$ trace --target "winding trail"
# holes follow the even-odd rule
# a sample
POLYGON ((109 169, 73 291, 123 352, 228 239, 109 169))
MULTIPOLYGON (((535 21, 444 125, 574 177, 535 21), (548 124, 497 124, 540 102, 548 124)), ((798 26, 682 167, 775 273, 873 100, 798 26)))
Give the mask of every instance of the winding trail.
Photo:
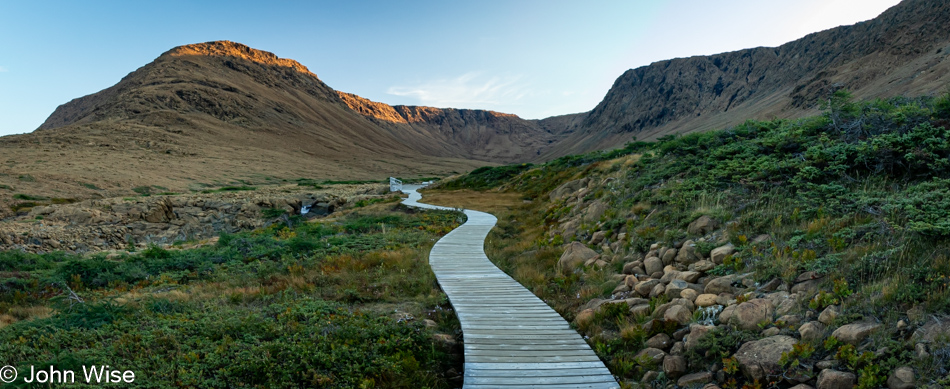
MULTIPOLYGON (((483 250, 484 240, 497 221, 493 215, 479 211, 465 210, 468 221, 446 235, 435 244, 430 253, 429 261, 440 285, 447 295, 461 323, 464 341, 464 389, 503 388, 619 388, 618 384, 602 362, 588 345, 557 312, 490 262, 483 250)), ((402 204, 421 208, 451 210, 451 208, 430 205, 418 202, 422 196, 416 190, 419 186, 404 185, 402 190, 410 195, 402 204)))

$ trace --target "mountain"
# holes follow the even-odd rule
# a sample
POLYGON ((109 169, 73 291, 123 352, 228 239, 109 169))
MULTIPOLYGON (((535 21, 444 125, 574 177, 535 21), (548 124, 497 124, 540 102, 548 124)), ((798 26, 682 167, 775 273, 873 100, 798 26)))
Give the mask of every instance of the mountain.
POLYGON ((627 71, 617 79, 604 98, 592 111, 557 119, 568 126, 557 130, 573 132, 561 145, 550 150, 545 158, 597 149, 621 146, 635 137, 641 140, 654 139, 665 134, 701 131, 732 126, 747 119, 792 118, 815 113, 820 99, 827 97, 831 89, 842 87, 850 91, 859 99, 900 96, 916 96, 945 92, 950 78, 950 28, 950 2, 943 0, 905 0, 872 20, 849 26, 843 26, 808 35, 801 39, 773 48, 762 47, 719 54, 667 60, 627 71))
POLYGON ((300 63, 227 40, 175 47, 103 91, 64 103, 33 133, 0 138, 0 153, 6 156, 7 165, 0 165, 0 189, 22 194, 64 197, 126 194, 139 186, 153 186, 178 191, 239 182, 272 182, 279 179, 380 179, 390 176, 428 176, 462 172, 485 164, 518 162, 536 157, 557 138, 534 123, 515 116, 488 111, 396 106, 388 108, 398 113, 391 118, 364 110, 385 106, 333 90, 300 63))

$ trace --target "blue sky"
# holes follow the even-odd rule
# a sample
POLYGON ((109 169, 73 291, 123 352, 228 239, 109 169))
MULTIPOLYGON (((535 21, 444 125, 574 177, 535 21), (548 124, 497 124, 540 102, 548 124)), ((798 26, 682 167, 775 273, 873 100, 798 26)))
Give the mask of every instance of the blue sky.
POLYGON ((233 40, 301 62, 333 88, 391 104, 490 109, 535 118, 591 110, 623 71, 664 59, 722 52, 758 46, 776 46, 816 31, 874 18, 899 0, 807 0, 785 1, 738 0, 616 1, 505 0, 453 1, 312 1, 290 2, 232 1, 24 1, 0 0, 0 135, 29 132, 38 127, 58 105, 116 84, 121 78, 175 46, 214 40, 233 40))

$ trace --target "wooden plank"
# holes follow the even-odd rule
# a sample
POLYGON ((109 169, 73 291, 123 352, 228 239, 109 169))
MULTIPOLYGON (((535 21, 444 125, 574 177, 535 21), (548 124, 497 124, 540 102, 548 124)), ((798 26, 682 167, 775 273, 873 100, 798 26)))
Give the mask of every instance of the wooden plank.
MULTIPOLYGON (((499 388, 586 388, 603 389, 619 387, 611 374, 589 346, 555 310, 491 263, 483 251, 484 239, 498 220, 492 215, 476 211, 464 210, 468 220, 461 226, 447 234, 434 245, 429 256, 429 261, 438 282, 449 299, 462 327, 465 357, 464 372, 464 389, 499 388)), ((452 209, 420 203, 421 196, 412 185, 403 185, 403 190, 410 195, 403 203, 409 206, 431 209, 452 209)))

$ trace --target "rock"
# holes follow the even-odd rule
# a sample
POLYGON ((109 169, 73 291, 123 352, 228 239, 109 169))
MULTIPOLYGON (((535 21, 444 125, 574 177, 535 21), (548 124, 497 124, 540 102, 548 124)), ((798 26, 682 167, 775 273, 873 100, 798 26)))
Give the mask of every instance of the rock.
POLYGON ((766 376, 780 374, 783 370, 779 363, 782 353, 792 351, 793 345, 797 342, 795 338, 782 335, 777 335, 755 341, 744 343, 734 355, 738 362, 741 370, 745 376, 751 380, 757 380, 765 382, 766 376))
POLYGON ((818 318, 819 322, 825 325, 831 325, 834 321, 840 314, 837 306, 832 305, 825 308, 820 314, 818 318))
POLYGON ((808 271, 800 274, 794 281, 795 284, 811 280, 814 280, 824 278, 817 273, 818 272, 812 271, 808 271))
POLYGON ((836 368, 840 365, 839 361, 832 359, 826 360, 819 361, 815 363, 814 367, 819 371, 827 369, 832 369, 836 368))
POLYGON ((659 349, 647 347, 642 350, 634 356, 634 359, 638 361, 644 361, 649 364, 656 366, 661 366, 662 363, 666 356, 665 352, 659 349))
POLYGON ((714 279, 705 285, 704 293, 709 294, 713 294, 717 295, 723 293, 735 294, 735 288, 731 285, 735 280, 735 276, 725 276, 714 279))
POLYGON ((625 284, 621 283, 611 292, 611 295, 618 295, 624 293, 630 292, 631 290, 630 286, 629 286, 625 284))
POLYGON ((680 305, 673 305, 666 310, 663 315, 663 318, 668 321, 674 321, 682 325, 690 322, 692 317, 692 312, 688 309, 680 305))
POLYGON ((856 378, 854 374, 830 369, 824 369, 819 375, 817 381, 817 389, 849 389, 853 388, 856 382, 856 378))
POLYGON ((597 245, 604 241, 606 237, 606 232, 604 231, 598 231, 593 234, 591 239, 589 242, 590 245, 597 245))
POLYGON ((434 328, 438 326, 438 324, 434 321, 430 319, 425 319, 423 322, 425 327, 428 328, 434 328))
POLYGON ((687 265, 697 262, 703 259, 697 250, 693 241, 687 241, 680 250, 679 250, 675 259, 675 262, 682 264, 687 265))
POLYGON ((633 262, 629 262, 624 264, 622 272, 624 274, 637 274, 633 271, 641 265, 637 262, 639 261, 635 261, 633 262))
POLYGON ((725 257, 735 254, 735 247, 731 243, 714 249, 710 253, 710 257, 712 262, 717 265, 723 264, 725 257))
POLYGON ((649 279, 651 280, 642 281, 637 284, 633 289, 641 296, 649 296, 653 290, 655 286, 660 284, 660 281, 656 279, 649 279))
POLYGON ((691 301, 695 301, 698 296, 698 294, 695 290, 691 289, 685 289, 680 292, 680 297, 691 301))
POLYGON ((666 296, 671 299, 680 298, 682 291, 688 289, 688 286, 686 282, 681 280, 673 280, 666 286, 665 291, 666 296))
POLYGON ((660 258, 656 257, 650 257, 645 259, 643 263, 644 269, 647 274, 652 274, 656 272, 662 272, 663 268, 663 262, 660 258))
POLYGON ((673 278, 681 280, 691 283, 695 283, 702 275, 701 273, 694 271, 686 271, 682 272, 678 272, 673 278))
POLYGON ((685 347, 685 343, 682 341, 677 341, 672 346, 670 351, 670 355, 678 355, 676 356, 684 355, 685 347))
POLYGON ((887 381, 887 385, 889 389, 911 389, 915 387, 916 383, 915 374, 912 368, 904 366, 898 368, 893 371, 887 381))
MULTIPOLYGON (((780 322, 785 326, 791 327, 800 326, 802 321, 801 317, 796 315, 783 315, 776 320, 776 324, 780 322)), ((775 312, 778 313, 778 307, 775 312)))
MULTIPOLYGON (((774 313, 774 307, 771 301, 767 299, 752 299, 752 300, 736 305, 733 312, 727 315, 725 309, 720 317, 721 321, 736 325, 739 329, 757 331, 761 330, 760 323, 771 323, 774 313)), ((726 309, 733 308, 728 306, 726 309)))
POLYGON ((784 316, 788 316, 792 313, 796 313, 800 311, 801 307, 798 300, 798 295, 793 294, 782 300, 777 304, 776 309, 776 315, 784 316))
POLYGON ((644 317, 651 314, 650 304, 639 304, 641 305, 636 305, 630 308, 629 311, 631 315, 644 317))
POLYGON ((716 300, 718 296, 715 294, 711 294, 705 293, 697 296, 694 302, 696 306, 701 307, 706 307, 714 305, 718 305, 716 300))
POLYGON ((624 279, 624 284, 629 287, 632 288, 638 283, 639 283, 639 279, 634 275, 627 275, 624 279))
POLYGON ((810 297, 817 293, 820 285, 821 281, 816 279, 802 282, 796 284, 791 288, 791 292, 810 297))
POLYGON ((674 379, 678 378, 684 374, 687 370, 687 364, 686 359, 682 356, 666 356, 663 361, 662 367, 665 374, 671 378, 674 379))
POLYGON ((694 387, 708 383, 713 380, 713 374, 710 372, 697 372, 680 377, 677 381, 677 386, 682 387, 694 387))
POLYGON ((930 356, 930 354, 927 349, 927 345, 924 343, 916 343, 915 346, 915 355, 917 359, 922 359, 926 358, 930 356))
POLYGON ((779 278, 773 278, 772 280, 765 284, 759 287, 758 290, 763 292, 770 293, 776 291, 779 287, 779 286, 783 284, 782 280, 779 278))
POLYGON ((609 264, 608 262, 601 259, 597 259, 592 265, 594 267, 600 269, 602 269, 610 265, 609 264))
POLYGON ((668 265, 672 264, 675 258, 676 258, 677 250, 672 248, 670 248, 665 251, 660 257, 664 265, 668 265))
POLYGON ((551 199, 557 199, 565 197, 576 192, 587 185, 590 179, 586 177, 585 178, 571 181, 565 183, 559 186, 551 192, 551 199))
POLYGON ((714 326, 706 326, 695 324, 690 327, 690 332, 685 339, 685 343, 684 345, 687 350, 691 350, 699 346, 699 341, 708 334, 711 330, 715 328, 714 326))
POLYGON ((656 381, 659 376, 660 372, 656 371, 647 371, 642 377, 640 382, 646 385, 643 385, 649 388, 652 388, 651 382, 656 381))
POLYGON ((716 264, 714 262, 707 260, 701 260, 688 266, 688 270, 690 270, 704 273, 709 271, 715 268, 716 264))
POLYGON ((712 218, 707 215, 703 215, 689 224, 687 230, 688 233, 692 235, 703 235, 713 231, 719 226, 719 222, 712 218))
POLYGON ((781 331, 779 328, 775 327, 771 327, 766 329, 762 332, 762 336, 767 337, 778 335, 781 331))
POLYGON ((815 389, 811 386, 806 384, 799 384, 789 388, 792 389, 815 389))
POLYGON ((645 344, 648 347, 665 350, 672 344, 672 338, 668 335, 664 333, 659 333, 646 341, 645 344))
POLYGON ((832 334, 832 336, 842 342, 854 345, 858 345, 872 333, 881 327, 882 325, 878 323, 866 322, 859 323, 854 323, 842 326, 835 330, 832 334))
POLYGON ((603 215, 609 208, 607 204, 600 200, 596 200, 589 205, 586 209, 583 214, 583 220, 587 222, 596 222, 600 220, 603 215))
POLYGON ((650 298, 654 298, 663 295, 665 292, 665 285, 661 283, 660 283, 656 285, 655 285, 652 291, 650 292, 649 296, 650 298))
POLYGON ((558 262, 559 268, 563 271, 571 271, 578 266, 584 263, 588 260, 598 255, 596 252, 579 242, 573 242, 568 244, 558 262))
POLYGON ((721 293, 717 295, 716 301, 717 305, 728 306, 736 304, 735 296, 729 293, 721 293))
POLYGON ((800 333, 802 341, 809 342, 815 342, 819 341, 823 339, 826 327, 825 325, 819 322, 815 321, 811 321, 800 326, 798 332, 800 333))

